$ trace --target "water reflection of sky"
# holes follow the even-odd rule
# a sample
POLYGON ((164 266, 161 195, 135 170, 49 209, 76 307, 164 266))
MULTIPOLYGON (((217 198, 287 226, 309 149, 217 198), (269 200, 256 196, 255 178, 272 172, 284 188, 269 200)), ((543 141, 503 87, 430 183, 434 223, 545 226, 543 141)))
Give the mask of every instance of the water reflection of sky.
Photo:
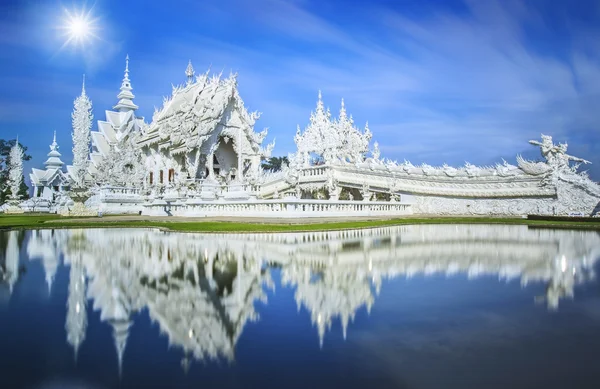
POLYGON ((594 362, 600 347, 600 303, 596 275, 600 236, 597 232, 528 229, 523 226, 407 226, 351 233, 270 235, 207 235, 165 233, 154 230, 104 230, 4 232, 1 237, 0 344, 0 374, 7 387, 253 387, 262 388, 403 387, 412 388, 597 387, 599 375, 594 362))

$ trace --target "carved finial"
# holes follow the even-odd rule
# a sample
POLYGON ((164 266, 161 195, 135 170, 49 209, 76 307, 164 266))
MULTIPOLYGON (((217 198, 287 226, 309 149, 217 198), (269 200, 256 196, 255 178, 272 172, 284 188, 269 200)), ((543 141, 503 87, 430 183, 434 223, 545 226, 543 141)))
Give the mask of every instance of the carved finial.
POLYGON ((50 150, 52 151, 56 151, 58 149, 58 145, 56 141, 56 131, 54 131, 53 140, 52 144, 50 146, 50 150))
POLYGON ((127 74, 129 72, 128 67, 129 61, 129 57, 127 53, 126 58, 126 64, 125 73, 127 74))
POLYGON ((342 97, 341 102, 341 104, 340 115, 339 115, 341 120, 345 119, 347 116, 345 106, 344 100, 342 97))
POLYGON ((380 156, 379 142, 374 142, 374 146, 373 148, 372 155, 374 160, 379 160, 380 156))
POLYGON ((82 87, 82 95, 85 95, 86 94, 85 89, 85 74, 83 74, 82 87))
POLYGON ((325 114, 325 112, 324 105, 322 99, 322 94, 320 89, 318 92, 318 97, 316 113, 317 115, 321 114, 325 114))
POLYGON ((191 60, 189 60, 189 62, 185 72, 185 74, 187 78, 187 85, 189 85, 193 82, 193 78, 195 74, 195 72, 193 68, 191 60))

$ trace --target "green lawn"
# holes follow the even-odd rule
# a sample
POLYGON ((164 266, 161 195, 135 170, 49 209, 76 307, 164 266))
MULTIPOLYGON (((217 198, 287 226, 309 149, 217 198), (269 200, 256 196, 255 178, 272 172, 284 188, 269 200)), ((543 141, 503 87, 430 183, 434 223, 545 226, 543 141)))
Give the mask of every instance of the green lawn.
POLYGON ((519 218, 484 218, 454 217, 426 218, 402 218, 386 220, 336 222, 301 224, 266 224, 254 222, 222 222, 208 221, 204 222, 176 220, 172 221, 132 220, 110 220, 101 218, 91 221, 78 221, 74 218, 67 218, 55 215, 40 214, 36 215, 0 215, 0 230, 15 229, 66 228, 142 227, 157 227, 175 231, 200 232, 282 232, 332 230, 375 227, 383 226, 417 224, 515 224, 555 228, 578 228, 600 230, 600 222, 575 222, 530 220, 519 218))

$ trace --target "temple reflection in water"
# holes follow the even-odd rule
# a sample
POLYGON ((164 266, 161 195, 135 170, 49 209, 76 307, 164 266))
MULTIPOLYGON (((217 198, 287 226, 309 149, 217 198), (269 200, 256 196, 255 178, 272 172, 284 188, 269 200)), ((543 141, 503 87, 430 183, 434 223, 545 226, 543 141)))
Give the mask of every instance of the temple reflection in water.
POLYGON ((469 279, 487 275, 497 276, 501 280, 519 279, 523 287, 532 281, 546 284, 546 295, 531 297, 555 311, 563 297, 573 297, 575 286, 594 278, 593 266, 600 255, 600 236, 597 232, 530 228, 525 226, 421 225, 332 232, 269 234, 207 234, 169 233, 154 229, 110 229, 14 231, 1 233, 3 255, 0 267, 2 285, 9 297, 20 276, 19 247, 26 251, 29 260, 42 262, 49 294, 61 260, 69 267, 67 310, 65 327, 67 340, 76 354, 85 340, 89 308, 98 311, 103 322, 111 326, 120 370, 135 313, 145 309, 172 346, 182 351, 182 366, 186 371, 192 361, 234 359, 236 344, 247 322, 259 320, 254 304, 258 301, 266 303, 266 290, 275 288, 270 271, 280 268, 282 285, 295 288, 294 297, 299 310, 306 308, 317 331, 320 345, 335 320, 341 323, 344 339, 357 310, 364 308, 370 311, 382 289, 382 281, 388 278, 438 274, 445 275, 466 274, 469 279))

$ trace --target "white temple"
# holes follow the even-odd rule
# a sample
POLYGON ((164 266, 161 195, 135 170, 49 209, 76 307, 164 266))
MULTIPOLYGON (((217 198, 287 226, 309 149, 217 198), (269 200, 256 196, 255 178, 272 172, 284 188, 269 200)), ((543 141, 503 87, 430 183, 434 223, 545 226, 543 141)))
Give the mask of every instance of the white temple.
MULTIPOLYGON (((289 164, 276 173, 261 170, 261 160, 270 156, 274 143, 262 146, 268 131, 255 132, 254 127, 260 114, 248 111, 237 90, 237 75, 224 78, 206 73, 196 76, 191 63, 186 67, 186 84, 173 87, 172 93, 155 112, 149 124, 135 114, 138 107, 134 102, 127 58, 125 72, 113 111, 105 111, 106 119, 98 121, 97 130, 92 131, 88 184, 94 195, 85 203, 89 209, 103 213, 192 216, 312 217, 329 216, 397 216, 409 214, 442 215, 596 215, 600 201, 600 186, 578 171, 579 164, 589 162, 567 154, 567 144, 554 144, 550 136, 542 135, 542 141, 529 141, 541 150, 542 161, 527 161, 518 155, 516 166, 504 161, 493 166, 477 166, 467 163, 462 167, 420 165, 416 166, 407 161, 400 163, 383 158, 368 126, 362 131, 356 127, 343 102, 337 118, 332 118, 319 93, 316 107, 305 130, 298 128, 294 138, 298 150, 288 156, 289 164)), ((31 176, 37 195, 55 199, 49 211, 69 204, 57 204, 55 193, 68 186, 54 142, 45 170, 34 170, 31 176)))
POLYGON ((55 130, 52 144, 50 146, 50 151, 47 155, 48 159, 44 162, 45 170, 33 168, 29 176, 33 189, 32 197, 23 203, 23 206, 26 210, 34 212, 48 212, 52 211, 54 207, 60 203, 70 186, 68 173, 63 169, 64 163, 61 159, 61 154, 58 150, 59 147, 56 141, 56 132, 55 130))

